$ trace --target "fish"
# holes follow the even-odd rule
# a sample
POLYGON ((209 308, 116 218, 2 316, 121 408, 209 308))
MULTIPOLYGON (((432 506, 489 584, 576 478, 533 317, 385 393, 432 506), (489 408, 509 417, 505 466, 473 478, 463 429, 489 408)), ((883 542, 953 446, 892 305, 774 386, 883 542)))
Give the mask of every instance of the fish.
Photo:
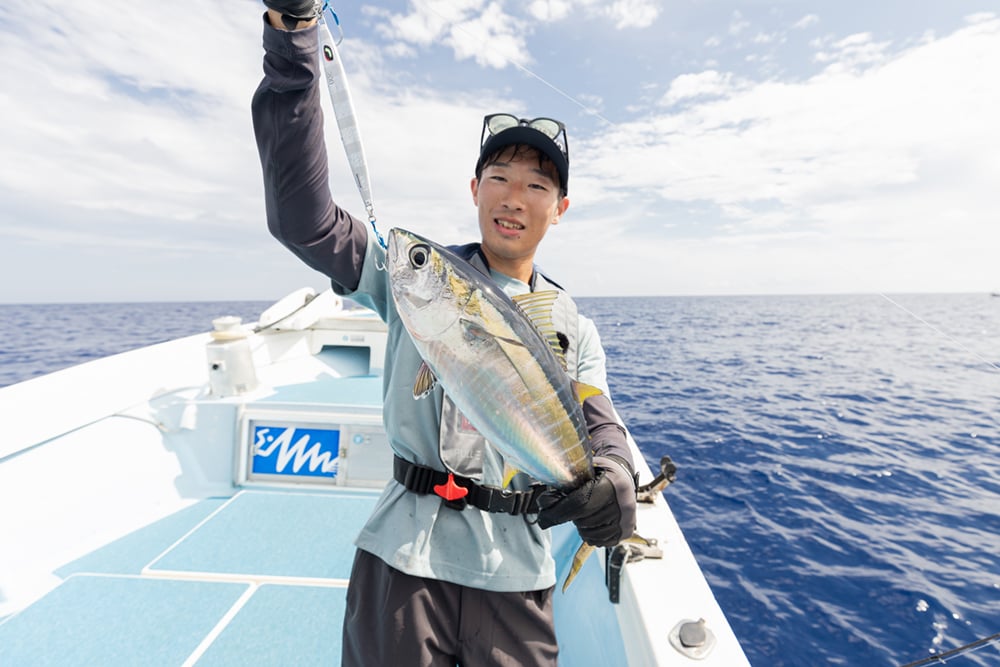
MULTIPOLYGON (((423 362, 414 384, 414 398, 425 396, 438 383, 472 425, 505 459, 504 487, 518 470, 558 491, 567 492, 594 478, 590 441, 581 402, 601 390, 575 381, 569 376, 560 357, 555 332, 535 324, 527 312, 548 310, 540 306, 555 299, 555 292, 532 293, 511 299, 490 279, 449 250, 410 231, 394 227, 389 233, 386 268, 395 307, 423 362)), ((594 548, 584 543, 577 553, 564 586, 564 592, 594 548)))
POLYGON ((425 364, 415 380, 414 396, 424 396, 437 383, 484 438, 501 454, 510 466, 554 488, 566 491, 579 486, 594 476, 589 439, 581 401, 600 390, 571 380, 552 344, 526 314, 526 309, 555 298, 555 292, 532 293, 512 300, 494 282, 446 248, 409 231, 396 228, 389 231, 387 263, 391 293, 400 318, 425 364))

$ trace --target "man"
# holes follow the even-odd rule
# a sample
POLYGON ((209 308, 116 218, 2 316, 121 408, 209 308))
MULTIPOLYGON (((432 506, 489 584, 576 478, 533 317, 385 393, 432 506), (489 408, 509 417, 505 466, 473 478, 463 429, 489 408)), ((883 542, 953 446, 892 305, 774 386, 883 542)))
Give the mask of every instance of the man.
POLYGON ((253 119, 264 176, 267 217, 270 231, 299 258, 331 278, 334 290, 376 310, 389 327, 384 380, 384 424, 396 456, 395 472, 356 542, 358 548, 348 591, 343 636, 343 665, 556 665, 558 649, 551 615, 555 570, 547 527, 572 520, 585 542, 608 547, 631 535, 635 522, 635 485, 631 455, 607 394, 604 352, 592 322, 578 315, 571 299, 534 268, 533 259, 543 236, 567 211, 568 155, 565 127, 550 119, 523 120, 503 113, 485 117, 481 153, 470 189, 478 210, 481 241, 454 250, 511 295, 536 290, 560 290, 551 314, 565 340, 569 373, 580 381, 602 388, 606 394, 589 398, 583 404, 594 455, 596 478, 568 495, 543 494, 527 480, 515 480, 515 497, 489 493, 501 485, 502 459, 463 420, 439 388, 420 402, 413 399, 412 388, 421 361, 394 308, 385 271, 385 252, 367 226, 333 203, 329 190, 322 119, 315 4, 310 0, 265 0, 264 78, 253 99, 253 119), (473 499, 464 505, 434 494, 450 471, 473 499))

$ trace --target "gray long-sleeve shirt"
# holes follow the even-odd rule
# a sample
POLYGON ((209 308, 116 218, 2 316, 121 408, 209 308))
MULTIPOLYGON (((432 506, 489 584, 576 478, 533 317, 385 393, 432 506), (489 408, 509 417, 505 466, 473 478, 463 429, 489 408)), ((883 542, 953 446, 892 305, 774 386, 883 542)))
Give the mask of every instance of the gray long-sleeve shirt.
MULTIPOLYGON (((264 21, 264 78, 254 96, 252 106, 254 126, 263 170, 269 231, 306 264, 330 277, 335 290, 373 308, 386 322, 389 330, 384 379, 384 424, 394 452, 415 463, 443 470, 438 448, 442 401, 440 392, 418 402, 412 398, 412 385, 421 361, 394 308, 386 275, 384 252, 363 223, 335 204, 330 194, 322 116, 317 28, 285 33, 272 28, 264 21)), ((523 516, 485 513, 470 507, 461 512, 443 506, 438 496, 413 494, 394 481, 390 481, 356 542, 358 547, 374 554, 393 567, 413 575, 440 579, 489 590, 520 591, 543 589, 555 583, 555 571, 548 532, 528 523, 523 516)), ((614 454, 631 462, 623 431, 607 398, 584 405, 595 454, 614 454)), ((602 389, 608 395, 604 352, 592 321, 580 316, 576 379, 602 389)), ((491 276, 509 296, 531 290, 530 286, 494 271, 491 276)))

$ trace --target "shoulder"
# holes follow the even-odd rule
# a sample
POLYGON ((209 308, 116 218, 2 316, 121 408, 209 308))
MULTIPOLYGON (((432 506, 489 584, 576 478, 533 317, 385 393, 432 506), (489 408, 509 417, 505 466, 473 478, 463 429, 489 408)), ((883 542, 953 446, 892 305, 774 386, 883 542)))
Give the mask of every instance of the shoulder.
POLYGON ((578 321, 579 333, 582 347, 588 346, 592 346, 603 349, 600 336, 597 328, 594 322, 590 318, 578 313, 578 321))
POLYGON ((551 286, 559 290, 569 296, 568 291, 560 284, 543 271, 536 266, 535 268, 536 276, 536 280, 539 278, 543 280, 551 286))
POLYGON ((445 248, 461 258, 466 260, 470 260, 479 253, 481 245, 480 243, 475 242, 459 245, 450 245, 445 248))

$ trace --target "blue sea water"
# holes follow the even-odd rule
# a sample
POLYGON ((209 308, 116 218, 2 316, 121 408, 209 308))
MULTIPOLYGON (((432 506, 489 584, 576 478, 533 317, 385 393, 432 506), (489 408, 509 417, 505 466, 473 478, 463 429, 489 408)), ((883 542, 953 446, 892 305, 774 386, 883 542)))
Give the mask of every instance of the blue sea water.
MULTIPOLYGON (((689 542, 747 654, 755 667, 831 665, 899 666, 1000 632, 1000 297, 965 295, 601 298, 579 299, 582 311, 596 321, 609 356, 609 377, 615 402, 652 467, 667 453, 679 465, 678 480, 665 493, 689 542)), ((213 317, 234 313, 251 322, 268 303, 0 305, 0 386, 124 350, 207 330, 213 317)), ((1000 665, 1000 646, 992 644, 948 661, 958 667, 1000 665)))

